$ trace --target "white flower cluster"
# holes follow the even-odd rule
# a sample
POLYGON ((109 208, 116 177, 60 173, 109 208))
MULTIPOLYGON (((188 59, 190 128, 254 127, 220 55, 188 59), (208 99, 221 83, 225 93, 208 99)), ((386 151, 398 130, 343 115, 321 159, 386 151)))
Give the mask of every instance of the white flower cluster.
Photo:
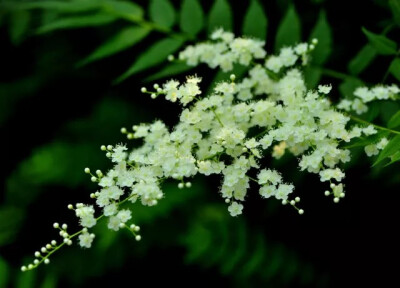
POLYGON ((377 100, 394 100, 398 99, 398 95, 400 92, 399 86, 393 84, 389 86, 378 85, 372 88, 365 87, 361 87, 357 88, 354 92, 355 98, 351 100, 347 99, 340 100, 342 101, 336 106, 340 109, 347 111, 354 111, 359 115, 364 113, 368 111, 368 106, 364 105, 372 101, 377 100))
MULTIPOLYGON (((124 203, 140 201, 143 206, 154 206, 165 196, 160 186, 167 178, 177 182, 179 188, 191 187, 190 179, 198 174, 208 175, 219 174, 223 176, 220 189, 221 195, 229 205, 228 210, 233 217, 241 214, 251 180, 259 186, 259 193, 262 198, 276 198, 284 204, 289 203, 301 214, 305 213, 295 205, 300 201, 299 197, 290 198, 295 186, 285 181, 281 173, 270 167, 265 167, 271 157, 278 159, 289 153, 298 158, 299 170, 317 174, 322 182, 329 181, 331 191, 325 191, 325 195, 334 195, 334 202, 345 196, 342 181, 345 175, 338 165, 350 161, 350 151, 341 147, 339 142, 348 142, 353 138, 377 133, 373 126, 363 127, 355 126, 349 127, 349 117, 335 110, 327 96, 331 90, 331 85, 320 85, 317 90, 307 90, 301 71, 295 66, 299 58, 305 64, 309 53, 317 42, 299 44, 294 47, 284 47, 277 56, 272 55, 265 59, 264 42, 252 39, 234 38, 233 34, 219 29, 210 37, 215 41, 187 47, 179 56, 190 65, 206 63, 211 67, 219 67, 224 71, 230 71, 236 63, 249 66, 248 74, 238 82, 233 74, 229 80, 218 83, 210 95, 203 95, 200 89, 201 78, 194 76, 188 77, 185 84, 173 79, 161 85, 155 84, 153 92, 144 87, 140 91, 151 94, 154 99, 161 95, 173 102, 177 101, 185 107, 180 116, 180 122, 171 130, 161 121, 133 126, 131 131, 123 127, 120 131, 130 139, 142 139, 143 145, 129 152, 124 144, 101 146, 115 166, 104 175, 99 169, 93 175, 88 167, 84 171, 91 176, 91 180, 99 184, 99 191, 90 195, 103 214, 95 219, 95 206, 80 204, 67 206, 73 210, 84 228, 81 232, 71 235, 62 229, 63 242, 57 249, 65 244, 71 244, 73 237, 79 235, 79 246, 89 248, 95 236, 87 231, 101 218, 108 218, 108 228, 116 231, 124 227, 134 234, 137 241, 142 237, 136 234, 140 228, 134 224, 127 224, 132 220, 131 210, 122 208, 124 203), (263 63, 254 63, 259 58, 263 63)), ((386 144, 382 140, 376 146, 367 148, 371 155, 386 144)), ((395 86, 385 88, 388 99, 397 91, 395 86)), ((384 94, 376 89, 371 89, 374 98, 384 94)), ((35 268, 35 264, 25 270, 35 268)))

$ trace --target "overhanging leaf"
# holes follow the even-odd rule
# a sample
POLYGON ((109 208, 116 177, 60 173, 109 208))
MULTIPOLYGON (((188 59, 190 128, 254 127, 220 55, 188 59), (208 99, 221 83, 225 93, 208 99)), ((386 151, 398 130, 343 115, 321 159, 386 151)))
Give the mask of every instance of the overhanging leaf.
POLYGON ((332 51, 332 32, 328 22, 327 21, 325 12, 321 11, 318 18, 317 22, 312 31, 310 37, 311 39, 315 38, 318 39, 318 43, 312 53, 312 62, 316 64, 320 65, 324 64, 330 55, 332 51))
POLYGON ((181 30, 187 34, 192 37, 196 36, 201 30, 203 26, 204 19, 203 10, 198 0, 183 0, 180 16, 180 26, 181 30))
POLYGON ((216 0, 213 5, 210 11, 208 21, 208 33, 211 34, 215 29, 222 28, 227 31, 232 31, 233 18, 232 15, 232 10, 230 6, 228 1, 224 0, 216 0))
POLYGON ((319 82, 320 78, 321 80, 322 73, 321 69, 319 67, 311 66, 307 66, 304 71, 304 76, 307 84, 307 88, 312 89, 316 87, 319 82))
POLYGON ((82 66, 94 61, 104 58, 117 53, 132 46, 147 36, 150 31, 148 28, 140 27, 129 27, 124 29, 107 41, 100 46, 92 53, 84 59, 77 64, 78 66, 82 66))
POLYGON ((363 32, 367 37, 370 43, 376 50, 378 54, 385 55, 392 55, 396 54, 397 50, 397 44, 393 41, 389 39, 385 36, 376 34, 369 31, 365 28, 363 26, 362 30, 363 32))
POLYGON ((38 34, 46 33, 57 30, 66 29, 72 29, 76 28, 89 27, 105 25, 117 20, 117 18, 113 16, 102 13, 92 15, 84 16, 66 17, 53 22, 43 26, 38 29, 37 32, 38 34))
POLYGON ((172 27, 175 22, 175 10, 173 6, 170 2, 169 0, 152 0, 150 3, 149 9, 150 19, 157 24, 161 26, 169 28, 172 27))
POLYGON ((375 48, 370 44, 366 44, 349 63, 348 68, 351 74, 353 75, 357 75, 359 74, 367 68, 372 61, 376 58, 377 54, 375 48))
POLYGON ((275 52, 279 51, 279 49, 283 47, 292 45, 301 41, 301 23, 294 6, 292 4, 289 8, 286 14, 283 19, 279 25, 275 41, 275 52))
POLYGON ((253 36, 260 39, 265 40, 267 33, 268 20, 263 10, 263 6, 261 6, 257 0, 252 0, 248 8, 244 18, 242 33, 246 36, 253 36))
POLYGON ((134 74, 154 66, 162 62, 171 54, 181 47, 184 42, 184 39, 173 38, 164 39, 159 41, 151 46, 147 51, 141 54, 138 58, 131 66, 128 70, 114 81, 115 84, 119 83, 123 81, 134 74))
POLYGON ((396 155, 400 150, 400 134, 389 140, 389 142, 386 146, 380 153, 377 159, 374 163, 373 166, 375 166, 380 163, 387 158, 391 157, 395 157, 395 153, 396 155))

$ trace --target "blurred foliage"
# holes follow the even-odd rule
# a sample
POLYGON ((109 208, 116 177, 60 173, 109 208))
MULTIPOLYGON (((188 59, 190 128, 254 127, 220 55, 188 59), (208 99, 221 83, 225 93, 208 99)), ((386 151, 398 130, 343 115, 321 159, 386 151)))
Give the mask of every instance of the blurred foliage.
MULTIPOLYGON (((355 88, 362 85, 400 81, 399 35, 400 0, 366 1, 363 5, 327 0, 293 1, 232 1, 222 0, 208 1, 190 0, 174 1, 52 0, 20 1, 2 0, 0 4, 0 44, 4 51, 0 56, 0 128, 6 140, 2 150, 6 154, 3 191, 0 198, 0 287, 86 287, 98 283, 104 284, 128 281, 136 273, 136 284, 156 283, 155 274, 172 277, 169 270, 183 274, 199 285, 219 279, 224 287, 344 287, 340 273, 352 250, 333 237, 327 237, 318 247, 322 252, 307 242, 313 243, 306 229, 299 232, 304 241, 290 242, 292 234, 277 232, 296 229, 289 220, 277 229, 266 232, 265 225, 274 226, 280 213, 273 204, 248 203, 258 209, 241 219, 229 217, 217 196, 218 180, 199 179, 190 190, 178 190, 170 183, 164 184, 167 197, 156 206, 149 208, 134 204, 134 221, 143 226, 143 240, 138 244, 126 233, 110 233, 103 224, 96 227, 95 247, 86 251, 73 246, 53 257, 51 265, 29 273, 18 272, 21 259, 54 237, 51 225, 55 220, 75 222, 75 217, 66 214, 66 203, 87 201, 94 187, 82 171, 87 166, 106 170, 110 163, 98 148, 103 144, 124 141, 118 133, 120 127, 160 117, 173 125, 179 112, 170 105, 143 100, 137 92, 144 81, 153 81, 172 76, 177 77, 193 68, 178 61, 167 63, 166 58, 188 44, 206 39, 207 34, 219 27, 252 37, 264 38, 269 52, 306 39, 318 38, 319 42, 304 75, 311 89, 319 83, 332 83, 340 88, 333 92, 337 98, 352 97, 355 88), (345 251, 335 257, 326 250, 332 247, 340 247, 345 251), (354 12, 362 19, 355 19, 354 12), (328 259, 325 254, 337 260, 328 259)), ((378 178, 380 183, 399 184, 400 139, 386 131, 377 136, 390 136, 390 144, 370 163, 357 157, 346 166, 353 171, 352 179, 365 180, 366 170, 359 168, 373 166, 371 175, 378 178)), ((400 125, 399 105, 393 101, 375 102, 362 119, 397 130, 400 125)), ((377 140, 376 135, 347 144, 356 155, 361 155, 362 147, 377 140)), ((201 69, 196 70, 210 85, 227 77, 228 73, 203 73, 201 69)), ((234 73, 239 77, 247 72, 243 66, 237 66, 234 73)), ((391 194, 382 198, 398 199, 397 195, 391 194)), ((339 235, 346 239, 346 231, 338 230, 339 235)), ((315 191, 319 188, 302 186, 315 191)), ((168 278, 175 284, 178 279, 168 278)))

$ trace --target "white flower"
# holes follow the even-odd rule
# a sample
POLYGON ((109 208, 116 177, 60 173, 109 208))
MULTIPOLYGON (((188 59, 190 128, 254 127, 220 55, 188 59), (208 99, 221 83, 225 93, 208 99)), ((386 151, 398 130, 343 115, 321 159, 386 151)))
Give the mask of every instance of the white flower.
POLYGON ((324 94, 329 94, 330 90, 331 92, 332 86, 330 85, 319 85, 318 88, 318 92, 324 94))
POLYGON ((81 233, 83 234, 79 235, 79 245, 82 247, 87 248, 91 248, 92 243, 95 236, 94 234, 90 234, 86 232, 87 233, 81 233))
POLYGON ((230 215, 234 217, 239 215, 242 214, 243 206, 243 205, 238 203, 234 201, 233 201, 229 207, 228 206, 228 210, 230 214, 230 215))

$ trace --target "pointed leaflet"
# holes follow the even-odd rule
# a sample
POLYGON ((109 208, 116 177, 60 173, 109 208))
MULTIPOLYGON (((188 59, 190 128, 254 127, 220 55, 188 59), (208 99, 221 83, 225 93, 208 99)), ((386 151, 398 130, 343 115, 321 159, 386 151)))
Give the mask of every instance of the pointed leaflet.
POLYGON ((150 3, 149 9, 150 19, 155 23, 161 26, 169 28, 172 27, 175 22, 175 10, 173 6, 170 2, 169 0, 152 0, 150 3))
POLYGON ((193 66, 190 66, 183 62, 178 61, 180 62, 176 62, 169 64, 158 72, 148 77, 143 81, 148 82, 150 82, 159 79, 179 74, 190 70, 194 68, 193 66))
POLYGON ((391 11, 393 15, 394 20, 399 27, 400 25, 400 0, 389 0, 389 4, 391 11))
POLYGON ((325 12, 321 11, 318 18, 317 22, 312 31, 310 37, 311 39, 315 38, 318 39, 318 43, 312 53, 312 62, 316 64, 320 65, 324 64, 330 55, 332 51, 332 32, 328 22, 327 21, 325 12))
POLYGON ((103 11, 107 13, 116 17, 125 19, 131 21, 135 22, 142 19, 143 17, 143 12, 144 14, 142 7, 132 2, 122 1, 104 1, 102 7, 103 11))
POLYGON ((399 58, 395 58, 391 63, 389 69, 390 73, 399 81, 400 81, 400 60, 399 58))
POLYGON ((77 64, 78 66, 82 66, 94 61, 104 58, 117 53, 132 46, 147 36, 150 31, 148 28, 138 27, 130 27, 124 29, 107 41, 100 46, 92 53, 84 59, 77 64))
POLYGON ((227 31, 232 31, 232 25, 233 23, 232 10, 227 0, 216 0, 210 11, 208 21, 208 33, 210 34, 214 31, 219 28, 222 28, 227 31))
POLYGON ((376 34, 369 31, 363 27, 362 30, 363 32, 367 37, 370 43, 376 50, 378 54, 385 55, 392 55, 396 54, 397 50, 397 44, 393 41, 389 39, 385 36, 376 34))
POLYGON ((357 75, 359 74, 367 68, 372 61, 376 58, 377 54, 375 48, 370 44, 366 44, 349 63, 348 66, 349 72, 353 75, 357 75))
POLYGON ((99 26, 111 23, 117 19, 116 17, 102 13, 97 14, 84 16, 68 17, 62 18, 51 23, 41 26, 37 31, 38 34, 47 33, 55 30, 68 29, 86 27, 99 26))
POLYGON ((144 70, 154 66, 162 62, 171 54, 181 47, 184 42, 184 39, 171 38, 167 38, 169 39, 164 39, 159 41, 154 44, 147 50, 143 53, 137 59, 128 70, 114 81, 115 84, 119 83, 136 73, 144 70))
POLYGON ((400 135, 398 135, 396 136, 390 140, 386 147, 381 151, 378 157, 378 158, 373 165, 374 166, 378 164, 387 158, 392 157, 393 157, 397 158, 396 154, 398 154, 400 150, 400 135))
POLYGON ((388 128, 394 128, 400 126, 400 111, 398 111, 398 112, 394 114, 391 118, 388 123, 388 128))
POLYGON ((278 52, 280 48, 285 46, 289 46, 297 43, 301 41, 301 23, 299 18, 293 5, 289 7, 289 8, 286 14, 280 24, 277 33, 275 41, 275 51, 278 52))
POLYGON ((262 7, 257 0, 252 0, 248 8, 244 18, 242 33, 245 36, 253 36, 262 40, 266 40, 268 21, 262 7))
POLYGON ((201 30, 203 26, 204 18, 203 11, 201 6, 198 0, 184 0, 181 7, 180 18, 180 26, 181 30, 187 34, 192 37, 196 36, 201 30))

